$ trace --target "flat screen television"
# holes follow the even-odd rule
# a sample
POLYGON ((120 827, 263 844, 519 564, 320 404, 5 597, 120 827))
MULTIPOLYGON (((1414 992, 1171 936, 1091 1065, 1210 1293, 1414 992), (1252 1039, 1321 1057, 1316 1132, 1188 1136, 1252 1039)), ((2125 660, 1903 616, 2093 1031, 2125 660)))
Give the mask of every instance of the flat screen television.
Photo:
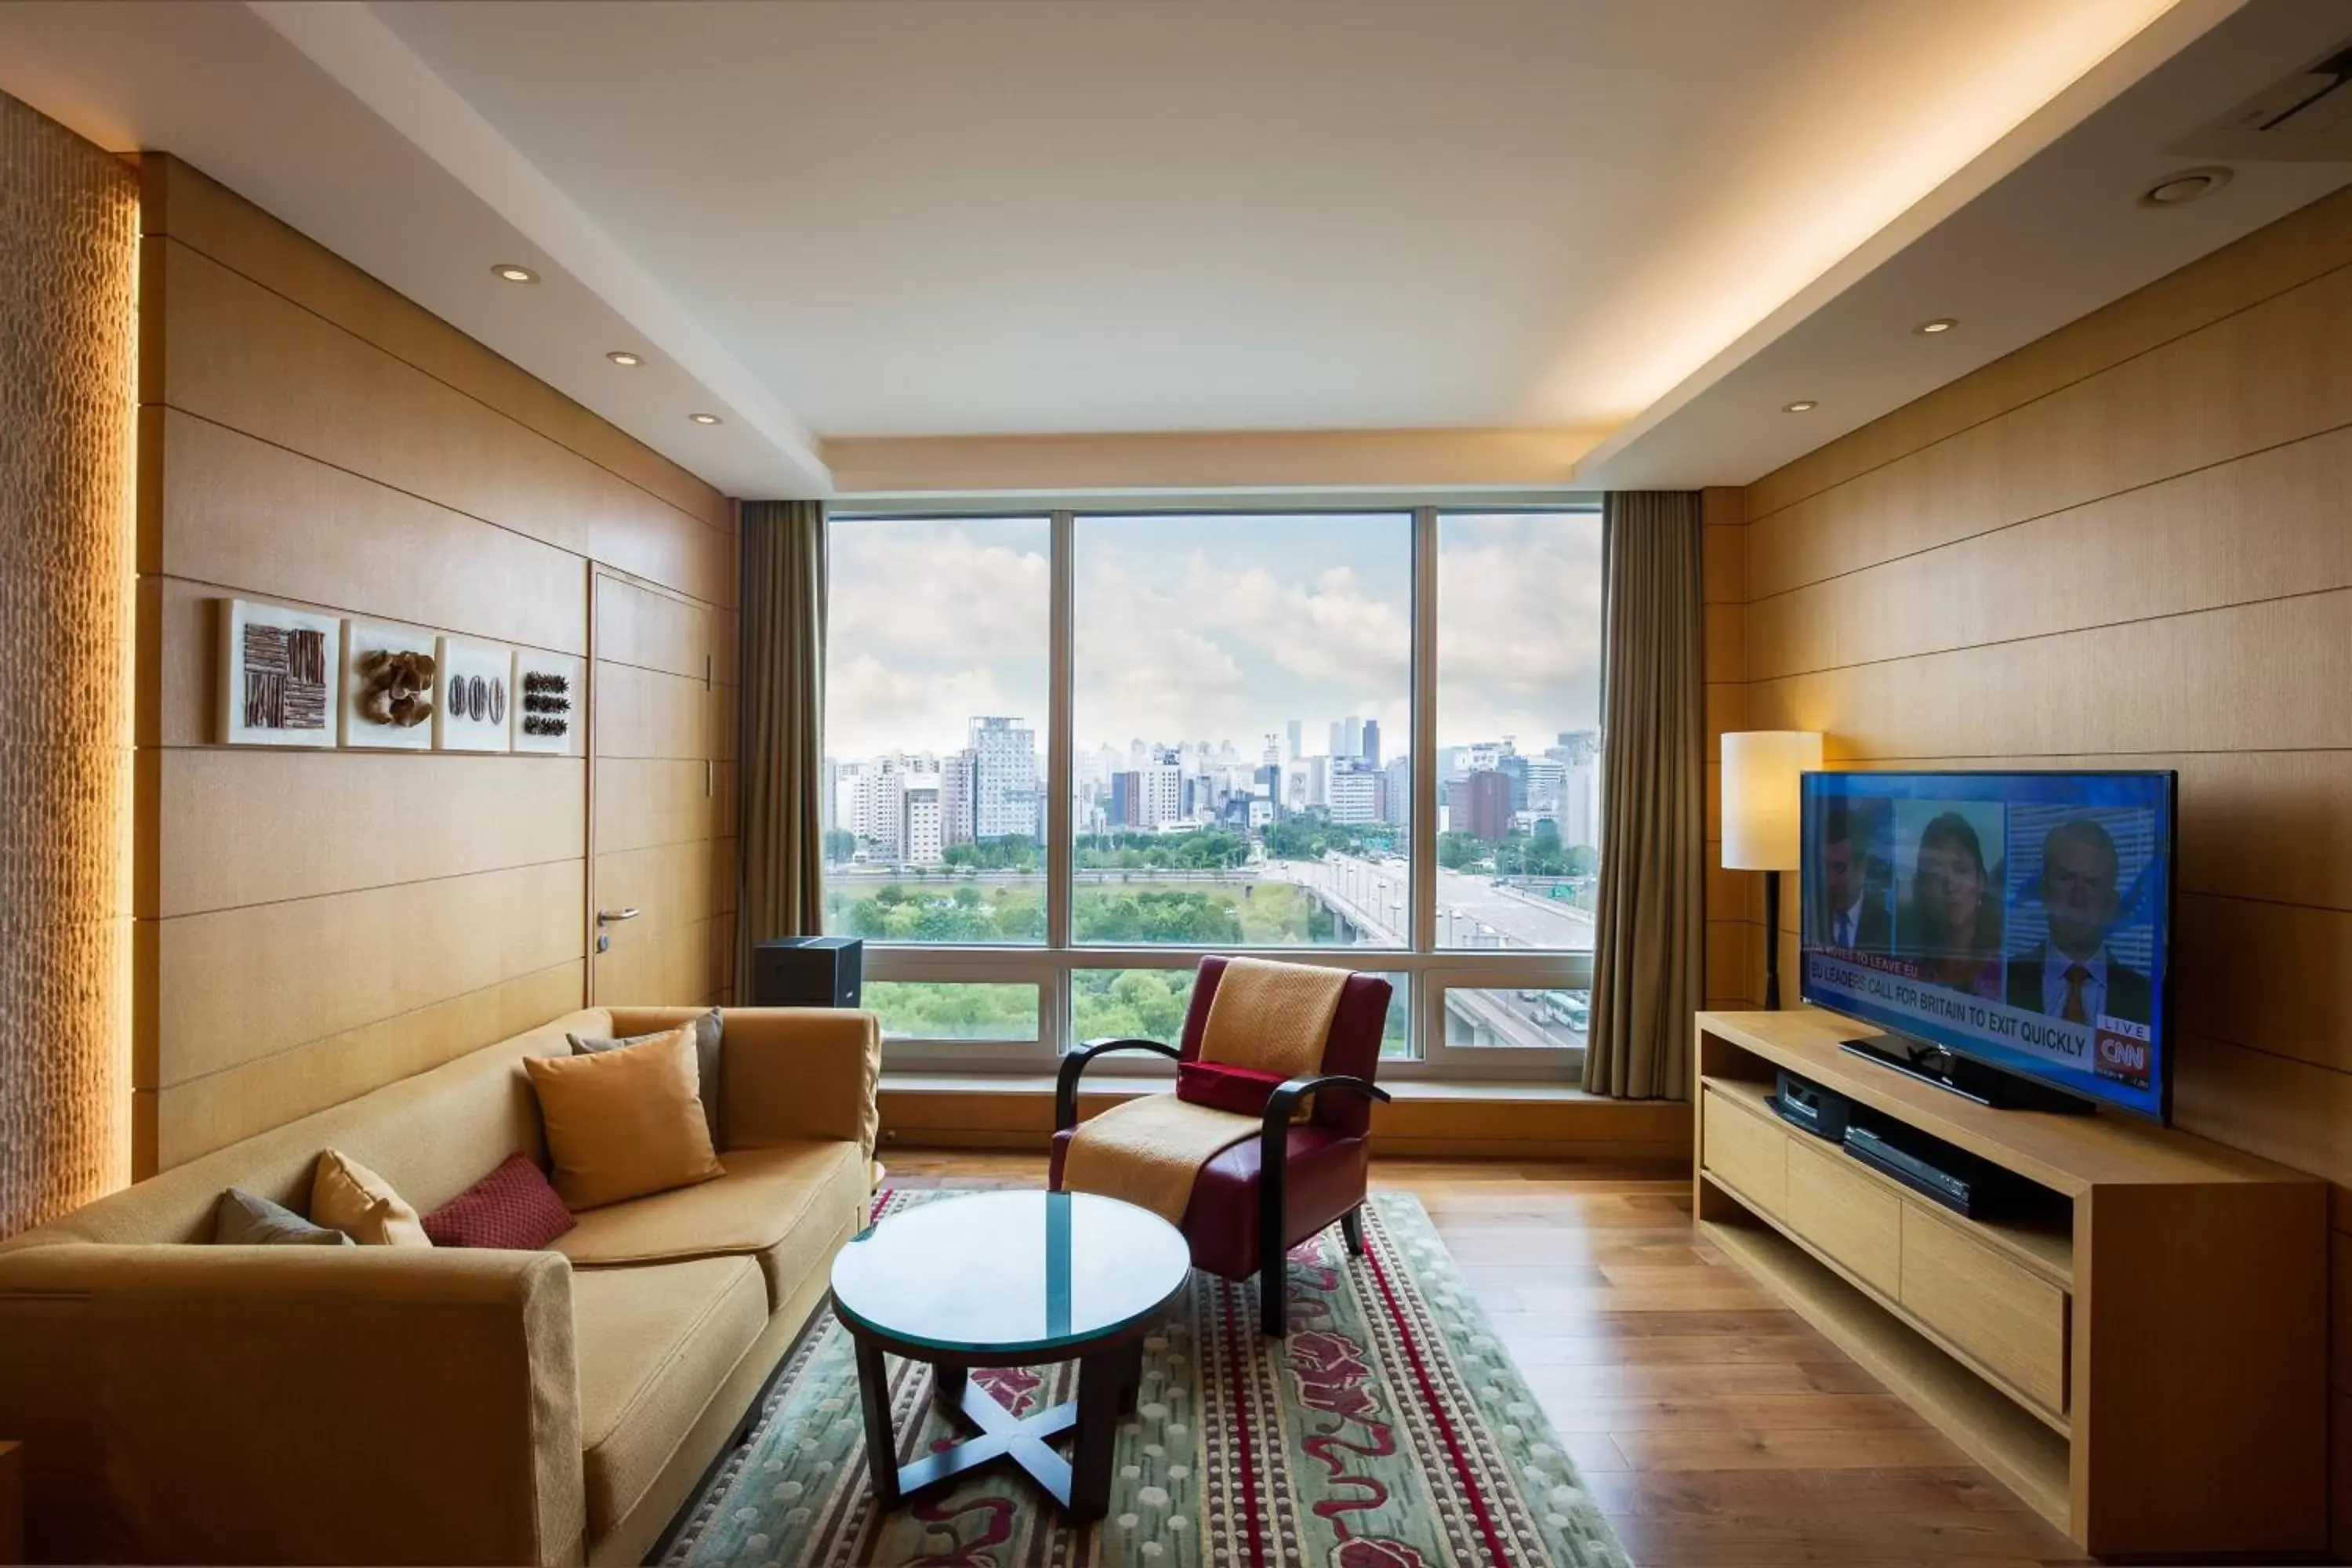
POLYGON ((1864 1044, 1865 1053, 1924 1065, 1947 1087, 1990 1086, 1992 1103, 2032 1103, 2034 1097, 2000 1092, 2019 1080, 2163 1121, 2169 1113, 2168 986, 2176 779, 2170 772, 1933 773, 1806 773, 1802 784, 1802 999, 1891 1031, 1895 1049, 1864 1044))

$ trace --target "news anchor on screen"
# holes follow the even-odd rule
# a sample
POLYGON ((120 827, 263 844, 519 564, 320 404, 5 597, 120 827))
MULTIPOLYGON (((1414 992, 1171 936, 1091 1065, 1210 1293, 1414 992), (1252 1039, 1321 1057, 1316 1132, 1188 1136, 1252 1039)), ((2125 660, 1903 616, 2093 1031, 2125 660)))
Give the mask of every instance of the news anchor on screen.
POLYGON ((2148 978, 2122 963, 2108 947, 2107 937, 2117 912, 2118 853, 2110 834, 2095 821, 2077 817, 2053 827, 2045 837, 2039 893, 2046 916, 2048 939, 2008 964, 2007 1004, 2086 1025, 2106 1016, 2145 1026, 2153 1020, 2152 988, 2148 978))
POLYGON ((1893 947, 1893 918, 1885 885, 1874 883, 1869 876, 1867 817, 1843 802, 1831 802, 1822 812, 1819 840, 1819 902, 1813 905, 1817 940, 1840 951, 1887 953, 1893 947))
POLYGON ((2000 911, 1978 833, 1958 811, 1937 815, 1923 830, 1916 852, 1911 897, 1902 914, 1903 949, 1929 983, 1955 991, 1992 1000, 2000 994, 2000 911))

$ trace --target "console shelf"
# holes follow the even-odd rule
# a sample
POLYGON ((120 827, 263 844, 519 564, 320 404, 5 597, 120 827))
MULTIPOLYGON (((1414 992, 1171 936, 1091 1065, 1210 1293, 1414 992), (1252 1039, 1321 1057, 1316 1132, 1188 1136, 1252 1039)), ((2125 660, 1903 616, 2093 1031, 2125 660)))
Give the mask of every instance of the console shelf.
POLYGON ((2100 1555, 2313 1552, 2325 1548, 2326 1201, 2324 1183, 2199 1138, 2116 1117, 1988 1109, 1841 1050, 1863 1027, 1829 1012, 1698 1014, 1693 1206, 1709 1237, 2085 1550, 2100 1555), (2024 1178, 2021 1194, 1996 1224, 1962 1217, 1778 1118, 1769 1098, 1782 1068, 2024 1178))

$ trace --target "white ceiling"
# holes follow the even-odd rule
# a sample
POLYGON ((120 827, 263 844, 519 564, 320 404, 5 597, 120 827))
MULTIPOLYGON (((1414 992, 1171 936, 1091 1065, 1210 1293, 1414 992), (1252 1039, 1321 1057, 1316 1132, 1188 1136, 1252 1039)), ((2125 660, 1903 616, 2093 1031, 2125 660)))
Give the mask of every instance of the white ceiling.
POLYGON ((176 152, 734 494, 814 493, 829 487, 829 438, 1507 428, 1573 433, 1578 485, 1738 483, 2343 183, 2345 164, 2246 164, 2227 192, 2180 213, 2147 214, 2131 202, 2146 181, 2188 162, 2160 149, 2352 31, 2347 0, 1291 0, 1290 4, 927 0, 801 4, 105 3, 0 5, 0 87, 109 145, 176 152), (513 258, 543 272, 535 289, 496 283, 487 267, 513 258), (1946 313, 1963 330, 1928 341, 1909 326, 1946 313), (619 346, 648 353, 634 373, 602 359, 619 346), (726 415, 717 430, 686 424, 693 407, 726 415), (1778 412, 1800 395, 1822 404, 1801 420, 1778 412))

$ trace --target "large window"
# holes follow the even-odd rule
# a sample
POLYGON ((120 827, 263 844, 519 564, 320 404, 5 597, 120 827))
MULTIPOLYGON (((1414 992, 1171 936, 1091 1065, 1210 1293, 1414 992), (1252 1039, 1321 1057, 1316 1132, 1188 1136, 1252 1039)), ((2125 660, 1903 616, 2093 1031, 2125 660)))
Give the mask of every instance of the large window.
POLYGON ((1044 518, 836 521, 830 523, 824 774, 825 931, 881 942, 940 944, 1040 943, 1047 935, 1042 783, 1050 700, 1050 521, 1044 518))
POLYGON ((1175 1038, 1201 953, 1249 950, 1381 973, 1397 986, 1384 1050, 1396 1070, 1567 1077, 1583 1047, 1599 832, 1600 520, 1590 509, 1478 511, 1420 510, 837 518, 830 524, 825 792, 827 930, 868 939, 867 971, 893 1060, 903 1065, 1036 1068, 1074 1042, 1111 1034, 1175 1038))
POLYGON ((1339 873, 1342 857, 1385 856, 1403 864, 1412 666, 1412 520, 1409 514, 1081 517, 1075 521, 1073 697, 1074 942, 1213 947, 1407 946, 1402 907, 1349 901, 1339 873))

